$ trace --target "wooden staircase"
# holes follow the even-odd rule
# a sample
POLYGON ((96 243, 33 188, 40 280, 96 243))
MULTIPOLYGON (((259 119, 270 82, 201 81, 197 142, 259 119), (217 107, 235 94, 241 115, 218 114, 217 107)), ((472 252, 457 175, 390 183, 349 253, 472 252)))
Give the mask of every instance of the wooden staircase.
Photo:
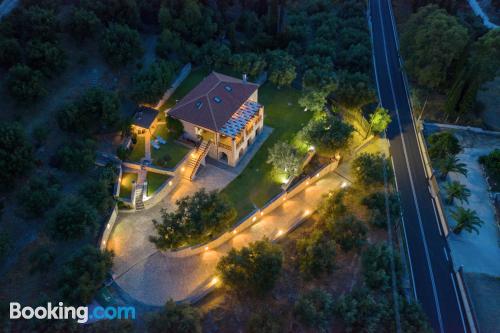
POLYGON ((183 174, 183 178, 191 181, 194 179, 197 172, 202 162, 208 153, 211 145, 213 141, 207 140, 203 140, 194 153, 192 153, 186 165, 186 169, 183 174))

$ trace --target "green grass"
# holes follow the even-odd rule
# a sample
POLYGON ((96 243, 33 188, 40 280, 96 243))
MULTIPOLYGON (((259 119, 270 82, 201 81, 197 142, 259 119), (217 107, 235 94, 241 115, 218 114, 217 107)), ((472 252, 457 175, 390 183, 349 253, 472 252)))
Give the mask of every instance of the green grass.
POLYGON ((259 89, 259 102, 264 105, 265 125, 275 129, 253 158, 243 172, 221 192, 235 205, 238 212, 238 218, 244 217, 254 209, 254 204, 258 207, 262 206, 269 200, 281 191, 280 184, 273 176, 271 165, 267 163, 268 149, 274 145, 277 141, 291 141, 299 130, 305 126, 312 116, 312 112, 304 112, 297 102, 301 92, 291 88, 281 88, 279 91, 273 84, 267 83, 259 89))
POLYGON ((175 142, 171 140, 167 140, 167 144, 160 144, 160 149, 151 148, 151 155, 153 164, 155 164, 167 168, 174 168, 184 157, 189 151, 188 148, 175 142), (158 161, 168 154, 169 159, 164 163, 158 163, 158 161))
POLYGON ((119 196, 126 199, 130 199, 133 185, 132 184, 133 181, 137 181, 137 176, 139 176, 135 173, 128 173, 126 172, 122 174, 122 176, 120 188, 120 192, 119 196))
POLYGON ((128 160, 135 162, 140 162, 141 158, 145 157, 145 137, 143 136, 138 136, 137 138, 137 142, 134 146, 133 149, 128 158, 128 160))
POLYGON ((168 175, 158 174, 159 173, 148 172, 147 175, 147 185, 148 183, 147 190, 147 196, 150 196, 161 186, 170 178, 168 175))

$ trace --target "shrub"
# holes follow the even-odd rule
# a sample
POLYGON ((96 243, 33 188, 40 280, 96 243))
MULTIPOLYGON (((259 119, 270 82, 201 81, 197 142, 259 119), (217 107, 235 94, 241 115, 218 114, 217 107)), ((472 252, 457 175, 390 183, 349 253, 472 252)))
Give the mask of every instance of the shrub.
POLYGON ((106 213, 110 210, 114 203, 114 200, 112 195, 113 185, 106 182, 102 180, 94 180, 92 179, 83 184, 79 192, 82 197, 86 199, 88 203, 92 205, 96 210, 102 214, 106 213))
POLYGON ((260 311, 252 314, 248 322, 247 327, 247 331, 250 333, 279 333, 283 332, 284 328, 283 321, 280 316, 274 316, 271 312, 267 311, 260 311))
POLYGON ((290 144, 286 142, 277 142, 274 146, 269 149, 267 163, 272 164, 274 171, 278 174, 284 174, 287 180, 300 174, 303 159, 300 155, 298 151, 290 144))
POLYGON ((338 152, 346 149, 349 145, 351 141, 354 128, 349 124, 343 122, 338 118, 330 116, 324 116, 318 119, 312 119, 306 127, 301 131, 301 135, 308 144, 314 146, 319 153, 332 156, 338 152))
POLYGON ((162 215, 162 222, 152 220, 158 236, 150 236, 150 241, 154 243, 157 248, 161 250, 165 250, 178 247, 187 244, 197 244, 202 243, 208 240, 229 228, 234 222, 236 218, 236 210, 230 205, 228 201, 215 191, 207 192, 203 189, 190 196, 187 196, 177 201, 177 209, 173 212, 164 211, 162 215))
POLYGON ((294 307, 294 312, 300 322, 309 327, 321 329, 326 329, 333 315, 333 311, 334 303, 331 295, 328 293, 320 289, 316 289, 308 293, 300 296, 294 307))
POLYGON ((500 149, 494 149, 490 154, 483 156, 479 157, 479 162, 483 165, 492 183, 493 190, 500 190, 500 149))
POLYGON ((433 160, 443 159, 449 156, 453 156, 459 153, 462 149, 459 143, 457 138, 450 132, 440 132, 432 134, 428 138, 429 146, 428 151, 430 158, 433 160))
POLYGON ((184 131, 184 127, 181 121, 177 119, 167 116, 166 121, 166 126, 168 130, 168 138, 174 139, 178 139, 182 134, 184 131))
POLYGON ((397 280, 401 271, 401 265, 398 254, 393 250, 391 255, 391 249, 387 245, 383 244, 384 245, 371 245, 362 253, 362 266, 364 279, 365 283, 370 289, 382 291, 388 291, 391 287, 391 265, 390 267, 391 256, 394 255, 394 259, 396 275, 397 280))
POLYGON ((282 268, 283 256, 282 252, 279 246, 274 244, 267 240, 254 242, 239 250, 232 249, 227 255, 221 258, 217 265, 217 271, 220 275, 224 284, 229 288, 240 293, 246 293, 262 295, 268 292, 273 288, 282 268))
MULTIPOLYGON (((369 221, 373 226, 381 228, 385 228, 387 225, 387 218, 385 200, 385 192, 381 191, 372 193, 366 196, 362 200, 362 204, 366 206, 370 211, 370 217, 369 221)), ((397 195, 393 193, 389 193, 388 196, 389 207, 390 217, 393 222, 399 218, 400 214, 399 199, 398 201, 397 195)))

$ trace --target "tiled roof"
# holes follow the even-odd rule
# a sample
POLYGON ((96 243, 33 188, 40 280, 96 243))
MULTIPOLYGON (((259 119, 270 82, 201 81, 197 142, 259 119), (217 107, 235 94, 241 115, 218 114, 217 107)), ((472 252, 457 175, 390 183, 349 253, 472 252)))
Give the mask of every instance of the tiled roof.
POLYGON ((151 126, 155 119, 158 115, 158 111, 154 109, 142 106, 141 106, 137 108, 137 110, 134 115, 132 124, 139 127, 147 129, 151 126))
POLYGON ((246 125, 251 119, 257 115, 261 106, 259 103, 251 101, 246 101, 232 116, 220 130, 220 133, 230 137, 235 137, 244 129, 246 125))
POLYGON ((215 72, 213 72, 205 78, 192 90, 173 107, 168 113, 172 117, 189 122, 195 125, 218 132, 239 109, 243 104, 257 89, 258 85, 215 72))

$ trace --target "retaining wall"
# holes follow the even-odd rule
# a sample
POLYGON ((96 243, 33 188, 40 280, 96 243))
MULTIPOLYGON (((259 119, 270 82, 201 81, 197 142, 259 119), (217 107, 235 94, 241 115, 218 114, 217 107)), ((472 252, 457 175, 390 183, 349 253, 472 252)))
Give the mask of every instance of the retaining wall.
POLYGON ((339 160, 335 160, 321 169, 315 175, 305 178, 300 182, 296 184, 291 188, 278 194, 261 208, 254 211, 238 222, 234 227, 213 240, 206 243, 165 252, 165 255, 173 257, 186 257, 199 254, 209 249, 217 248, 218 247, 232 238, 238 233, 250 227, 258 221, 261 216, 268 214, 283 204, 282 203, 288 199, 290 199, 302 191, 307 187, 313 184, 324 176, 336 169, 339 163, 339 160))
POLYGON ((103 252, 106 248, 107 241, 114 227, 118 214, 118 207, 116 203, 110 216, 99 241, 99 247, 103 252))

